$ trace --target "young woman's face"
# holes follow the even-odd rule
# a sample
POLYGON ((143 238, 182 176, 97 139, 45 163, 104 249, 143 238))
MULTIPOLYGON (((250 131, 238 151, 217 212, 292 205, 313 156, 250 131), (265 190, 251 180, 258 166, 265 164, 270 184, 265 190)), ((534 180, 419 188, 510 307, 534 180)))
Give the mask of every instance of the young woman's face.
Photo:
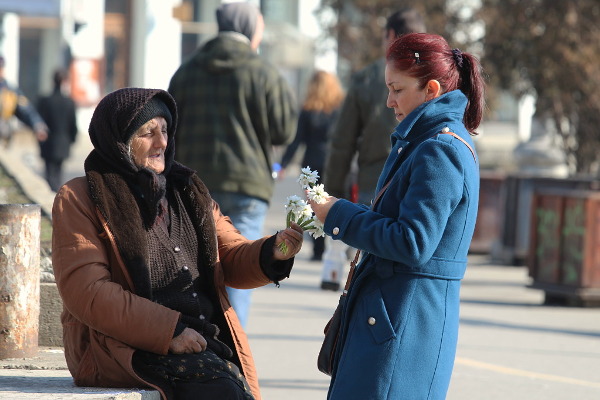
POLYGON ((133 161, 138 167, 145 167, 159 174, 163 172, 165 168, 165 151, 168 141, 167 125, 166 120, 162 117, 155 117, 140 127, 134 134, 131 144, 131 153, 133 161))
POLYGON ((419 89, 419 81, 415 78, 410 76, 388 64, 385 70, 385 80, 389 91, 386 106, 394 109, 395 116, 398 121, 402 121, 408 114, 420 105, 429 100, 427 84, 423 89, 419 89))

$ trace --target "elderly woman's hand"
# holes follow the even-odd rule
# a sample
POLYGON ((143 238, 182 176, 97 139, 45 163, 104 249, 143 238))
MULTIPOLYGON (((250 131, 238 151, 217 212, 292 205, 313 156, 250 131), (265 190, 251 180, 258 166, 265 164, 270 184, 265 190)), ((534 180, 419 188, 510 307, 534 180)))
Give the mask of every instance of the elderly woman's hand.
POLYGON ((303 241, 303 230, 297 223, 292 222, 290 227, 277 233, 275 243, 273 250, 273 258, 276 260, 286 260, 292 258, 300 251, 303 241), (283 252, 280 245, 283 241, 286 246, 286 253, 283 252))
POLYGON ((193 329, 189 328, 185 328, 179 335, 172 339, 169 347, 169 351, 174 354, 194 353, 198 353, 206 350, 207 346, 207 342, 203 336, 199 333, 193 329))
POLYGON ((309 200, 309 203, 316 217, 324 224, 329 211, 333 205, 338 199, 338 198, 331 196, 327 196, 325 202, 319 204, 313 201, 309 200))

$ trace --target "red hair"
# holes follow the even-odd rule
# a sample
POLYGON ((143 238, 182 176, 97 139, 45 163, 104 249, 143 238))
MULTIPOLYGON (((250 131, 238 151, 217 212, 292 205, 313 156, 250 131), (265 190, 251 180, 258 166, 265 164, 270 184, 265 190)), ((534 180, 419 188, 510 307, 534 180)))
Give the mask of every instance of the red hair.
POLYGON ((480 64, 477 58, 470 54, 456 49, 452 50, 445 39, 439 35, 424 33, 412 33, 399 36, 389 47, 386 56, 388 65, 419 80, 422 90, 430 80, 437 80, 440 84, 442 93, 446 93, 457 89, 462 91, 466 96, 468 100, 463 122, 470 133, 476 135, 475 131, 480 124, 485 106, 484 91, 484 81, 480 64))

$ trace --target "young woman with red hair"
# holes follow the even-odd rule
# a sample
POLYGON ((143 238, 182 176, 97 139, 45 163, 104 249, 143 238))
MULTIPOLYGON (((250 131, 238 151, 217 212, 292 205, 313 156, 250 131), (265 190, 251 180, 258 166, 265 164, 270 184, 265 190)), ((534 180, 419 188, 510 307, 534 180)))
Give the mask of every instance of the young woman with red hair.
POLYGON ((387 106, 393 109, 399 123, 391 136, 392 150, 379 177, 377 195, 370 208, 331 196, 325 204, 311 204, 318 218, 323 221, 328 235, 362 251, 363 255, 352 276, 341 314, 342 320, 337 348, 333 360, 333 370, 328 399, 368 398, 373 399, 445 399, 454 363, 458 333, 460 285, 467 265, 467 256, 476 221, 479 191, 479 165, 471 137, 481 122, 484 105, 484 82, 479 61, 472 55, 453 48, 440 36, 422 33, 402 35, 388 47, 385 79, 389 90, 387 106))

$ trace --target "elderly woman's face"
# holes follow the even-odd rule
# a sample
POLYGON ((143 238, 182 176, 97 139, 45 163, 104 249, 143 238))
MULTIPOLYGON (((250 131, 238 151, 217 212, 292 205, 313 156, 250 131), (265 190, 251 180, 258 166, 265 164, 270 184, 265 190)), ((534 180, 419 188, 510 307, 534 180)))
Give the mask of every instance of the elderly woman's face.
POLYGON ((134 134, 131 143, 131 153, 133 161, 138 167, 145 167, 159 174, 163 172, 165 168, 165 151, 168 141, 167 125, 166 120, 162 117, 155 117, 140 127, 134 134))

